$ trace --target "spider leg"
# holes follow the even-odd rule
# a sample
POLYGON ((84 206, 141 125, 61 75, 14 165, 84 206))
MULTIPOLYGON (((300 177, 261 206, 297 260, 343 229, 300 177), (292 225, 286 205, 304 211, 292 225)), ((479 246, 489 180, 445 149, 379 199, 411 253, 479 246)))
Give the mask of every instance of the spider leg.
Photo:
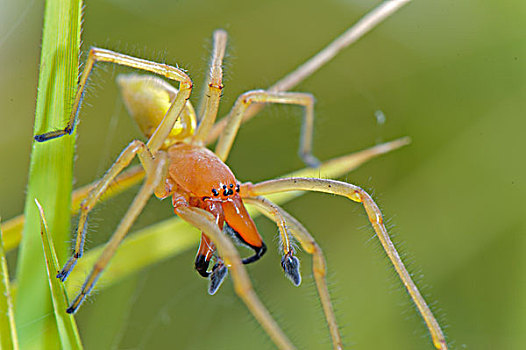
POLYGON ((243 116, 251 105, 255 103, 265 104, 268 103, 291 104, 303 106, 305 109, 304 120, 303 118, 300 140, 299 155, 308 166, 317 167, 320 163, 318 159, 312 155, 312 142, 314 111, 314 97, 310 94, 306 93, 286 92, 273 92, 262 90, 254 90, 246 92, 238 97, 229 115, 228 121, 219 138, 215 151, 219 158, 225 161, 229 153, 240 126, 242 122, 243 116))
MULTIPOLYGON (((76 264, 77 260, 83 255, 88 215, 99 199, 113 182, 119 173, 130 164, 133 158, 137 155, 147 173, 150 177, 157 169, 157 164, 147 146, 142 142, 138 140, 134 140, 124 149, 115 162, 95 186, 91 188, 87 196, 82 202, 80 206, 80 214, 76 236, 76 241, 73 254, 68 260, 61 271, 57 274, 57 278, 65 281, 76 264)), ((158 151, 158 155, 162 154, 158 151)))
POLYGON ((199 119, 199 127, 193 138, 194 142, 204 146, 204 141, 213 125, 217 115, 219 104, 223 87, 222 80, 222 64, 225 53, 227 40, 227 32, 221 29, 214 31, 213 36, 214 43, 213 46, 213 53, 209 69, 209 74, 205 83, 205 89, 201 104, 199 107, 198 121, 199 119))
POLYGON ((253 197, 273 193, 300 190, 322 192, 333 194, 345 197, 363 205, 367 213, 369 220, 373 227, 385 251, 408 292, 425 322, 430 333, 435 347, 442 350, 448 349, 442 330, 415 284, 412 280, 386 230, 380 210, 369 194, 359 187, 354 185, 339 181, 313 178, 286 178, 266 181, 256 184, 247 183, 242 185, 240 191, 243 195, 253 197))
POLYGON ((127 212, 123 218, 95 264, 91 272, 84 283, 80 292, 73 301, 66 311, 69 313, 75 313, 85 299, 89 294, 103 271, 115 253, 119 245, 129 230, 135 220, 140 213, 157 186, 166 174, 166 158, 164 153, 159 153, 158 157, 153 162, 152 167, 143 185, 134 199, 127 212))
MULTIPOLYGON (((285 228, 290 230, 294 237, 298 240, 305 251, 313 256, 313 274, 320 298, 321 303, 324 311, 331 335, 334 349, 343 349, 343 345, 330 297, 326 281, 326 262, 322 250, 304 226, 287 212, 277 205, 262 196, 256 197, 245 197, 243 198, 246 203, 254 205, 257 209, 276 223, 282 236, 288 233, 282 232, 285 228)), ((288 278, 294 279, 294 272, 292 272, 293 276, 288 278)), ((288 272, 284 265, 285 272, 288 272)), ((299 270, 297 274, 299 278, 299 270)))
POLYGON ((89 52, 85 67, 79 81, 78 88, 68 123, 64 129, 53 131, 38 135, 34 137, 36 141, 41 142, 72 133, 78 120, 78 116, 89 75, 97 62, 107 62, 147 71, 160 75, 180 83, 179 91, 172 103, 162 122, 158 127, 148 142, 149 149, 154 153, 159 149, 172 128, 180 113, 183 109, 192 89, 192 83, 189 77, 180 69, 164 64, 137 58, 109 50, 100 48, 92 47, 89 52))
POLYGON ((176 214, 205 233, 215 244, 221 257, 226 265, 230 268, 235 291, 242 300, 276 345, 281 349, 294 349, 294 347, 273 319, 268 311, 259 299, 254 291, 247 273, 242 263, 239 255, 233 244, 219 229, 212 214, 198 208, 181 205, 175 207, 176 214))
MULTIPOLYGON (((343 33, 320 51, 293 71, 272 85, 267 90, 273 92, 287 91, 300 83, 335 57, 338 53, 358 40, 411 0, 394 0, 383 2, 374 9, 368 13, 343 33)), ((221 134, 231 116, 231 112, 217 123, 216 123, 207 137, 207 144, 211 143, 217 139, 221 134)), ((243 123, 255 116, 266 105, 262 104, 257 104, 249 107, 243 118, 243 123)))

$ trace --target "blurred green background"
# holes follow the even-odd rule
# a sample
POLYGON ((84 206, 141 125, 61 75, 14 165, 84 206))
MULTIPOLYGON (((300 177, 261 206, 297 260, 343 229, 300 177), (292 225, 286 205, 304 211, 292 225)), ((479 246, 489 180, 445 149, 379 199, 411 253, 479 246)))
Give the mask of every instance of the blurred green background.
MULTIPOLYGON (((369 190, 382 208, 397 246, 442 325, 452 349, 522 349, 526 341, 526 210, 525 199, 526 99, 526 2, 498 1, 413 1, 294 90, 313 93, 317 98, 314 153, 323 160, 403 136, 411 136, 413 144, 364 166, 344 178, 369 190), (386 116, 385 124, 377 118, 379 110, 386 116)), ((366 1, 318 1, 286 2, 85 0, 83 51, 94 45, 187 68, 196 86, 193 101, 199 100, 213 29, 225 28, 230 36, 221 114, 226 113, 240 93, 250 89, 267 87, 320 49, 377 4, 366 1)), ((80 309, 77 319, 86 348, 145 349, 169 348, 186 349, 273 349, 273 345, 226 282, 214 298, 206 294, 206 283, 193 269, 194 251, 188 251, 96 295, 80 309)), ((327 256, 332 296, 347 346, 354 349, 432 349, 431 342, 423 323, 385 257, 360 206, 332 196, 311 193, 284 206, 314 234, 327 256)), ((28 171, 40 50, 43 4, 39 1, 5 1, 0 2, 0 150, 0 214, 4 220, 22 212, 28 171)), ((249 267, 252 280, 266 305, 299 349, 329 349, 330 340, 310 270, 311 258, 302 252, 304 283, 296 289, 283 276, 277 252, 276 228, 262 217, 256 223, 271 249, 262 261, 249 267)), ((124 111, 114 80, 116 73, 127 71, 104 64, 93 76, 81 115, 75 171, 75 188, 99 178, 128 141, 141 136, 124 111)), ((260 181, 278 176, 304 166, 296 155, 301 115, 299 107, 270 107, 242 128, 228 163, 241 180, 260 181)), ((132 191, 100 206, 92 217, 88 249, 106 241, 134 195, 132 191)), ((135 226, 140 228, 172 215, 169 201, 152 201, 135 226)), ((13 253, 9 256, 12 270, 17 257, 13 253)))

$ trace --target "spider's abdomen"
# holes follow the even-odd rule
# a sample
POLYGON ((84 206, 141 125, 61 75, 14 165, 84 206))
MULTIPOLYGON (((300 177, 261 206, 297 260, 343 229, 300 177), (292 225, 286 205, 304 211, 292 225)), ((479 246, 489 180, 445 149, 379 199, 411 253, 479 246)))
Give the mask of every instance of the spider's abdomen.
MULTIPOLYGON (((140 128, 144 135, 150 138, 163 119, 178 91, 171 85, 158 77, 147 75, 133 74, 122 74, 117 77, 117 81, 119 85, 125 106, 140 128)), ((196 114, 190 102, 188 100, 185 107, 179 116, 162 147, 164 149, 193 135, 196 128, 196 114)))

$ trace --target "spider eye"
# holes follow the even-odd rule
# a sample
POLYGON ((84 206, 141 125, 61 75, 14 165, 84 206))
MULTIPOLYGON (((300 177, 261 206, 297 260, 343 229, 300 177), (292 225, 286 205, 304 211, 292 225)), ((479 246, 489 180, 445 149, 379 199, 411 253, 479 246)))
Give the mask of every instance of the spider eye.
POLYGON ((214 188, 213 190, 212 188, 212 192, 214 196, 218 196, 219 194, 218 190, 214 188))

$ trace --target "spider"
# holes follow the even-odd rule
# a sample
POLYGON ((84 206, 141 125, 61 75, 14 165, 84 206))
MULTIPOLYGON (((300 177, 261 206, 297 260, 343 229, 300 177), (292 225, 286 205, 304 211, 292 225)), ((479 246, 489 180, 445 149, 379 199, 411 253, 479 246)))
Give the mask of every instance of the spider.
POLYGON ((244 266, 260 259, 266 251, 266 246, 244 205, 249 202, 276 223, 279 229, 282 254, 281 265, 287 278, 297 287, 301 282, 300 265, 291 240, 296 239, 304 250, 313 256, 313 273, 335 350, 344 348, 334 313, 325 279, 326 265, 322 250, 303 225, 284 210, 263 196, 267 194, 290 191, 316 191, 342 196, 362 204, 382 245, 425 321, 436 349, 447 349, 444 336, 437 322, 403 264, 385 228, 381 212, 369 194, 359 187, 348 183, 334 180, 301 177, 276 179, 253 184, 239 182, 225 162, 242 121, 254 113, 254 109, 270 103, 299 105, 305 108, 299 153, 307 165, 315 167, 320 163, 312 153, 312 142, 314 99, 309 93, 283 92, 276 89, 249 91, 239 96, 224 122, 214 126, 222 91, 222 64, 228 36, 224 30, 216 30, 213 35, 213 52, 203 101, 197 114, 189 100, 193 82, 183 69, 95 47, 90 49, 85 67, 80 79, 69 122, 65 128, 34 136, 36 141, 42 142, 73 133, 88 79, 96 63, 108 62, 150 72, 178 82, 178 90, 158 77, 136 74, 120 75, 117 79, 126 106, 148 141, 134 140, 125 148, 102 178, 91 190, 82 204, 73 254, 55 277, 65 281, 83 254, 88 215, 102 195, 125 168, 137 156, 147 175, 144 183, 87 278, 79 293, 67 309, 67 313, 75 313, 90 293, 124 237, 152 194, 161 199, 171 197, 175 213, 181 218, 202 231, 201 240, 195 260, 195 268, 200 275, 209 279, 208 293, 215 294, 230 271, 236 292, 277 346, 282 349, 294 348, 255 293, 244 266), (255 252, 251 256, 241 259, 232 241, 250 248, 255 252), (214 153, 204 145, 218 134, 219 138, 214 153))

